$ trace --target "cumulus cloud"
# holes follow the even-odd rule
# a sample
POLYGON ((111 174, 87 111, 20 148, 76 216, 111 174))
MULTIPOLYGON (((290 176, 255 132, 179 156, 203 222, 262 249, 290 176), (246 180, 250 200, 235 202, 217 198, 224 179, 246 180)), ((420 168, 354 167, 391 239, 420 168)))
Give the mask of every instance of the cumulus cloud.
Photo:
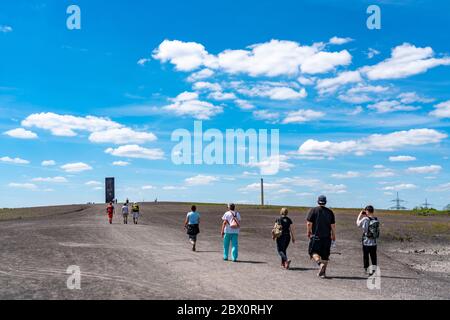
POLYGON ((98 181, 91 180, 91 181, 86 182, 85 185, 90 186, 98 186, 102 185, 102 183, 98 181))
POLYGON ((164 107, 162 109, 171 112, 178 116, 186 116, 194 118, 200 120, 207 120, 218 114, 223 113, 223 108, 220 106, 216 106, 208 102, 199 100, 198 93, 192 92, 183 92, 175 98, 171 99, 173 103, 164 107))
POLYGON ((124 161, 115 161, 111 164, 114 166, 119 166, 124 167, 129 165, 131 163, 124 161))
POLYGON ((185 183, 189 186, 193 186, 208 185, 213 184, 211 183, 219 181, 219 178, 214 176, 206 175, 199 175, 195 176, 185 179, 185 183))
POLYGON ((436 105, 434 111, 430 112, 430 115, 440 118, 450 118, 450 100, 443 102, 436 105))
POLYGON ((261 120, 273 123, 277 122, 280 116, 281 115, 277 112, 273 112, 268 110, 257 110, 252 112, 253 116, 253 117, 258 120, 261 120))
POLYGON ((307 97, 307 91, 303 88, 299 90, 290 87, 283 83, 271 82, 263 82, 249 87, 234 85, 237 86, 237 91, 241 94, 252 97, 257 97, 268 98, 272 100, 276 100, 280 101, 285 100, 295 100, 302 99, 307 97))
POLYGON ((69 173, 75 173, 92 170, 93 168, 90 166, 82 162, 77 162, 79 163, 69 163, 61 166, 60 168, 69 173))
POLYGON ((285 118, 282 123, 285 124, 298 123, 302 123, 314 120, 321 118, 325 116, 325 113, 308 109, 306 110, 301 109, 297 111, 288 112, 286 117, 285 118))
POLYGON ((237 100, 235 100, 235 102, 238 106, 240 109, 245 110, 250 110, 255 108, 255 106, 249 102, 245 100, 239 99, 237 100))
POLYGON ((4 134, 14 138, 23 139, 36 139, 38 138, 37 134, 31 131, 23 129, 24 128, 16 128, 18 129, 14 129, 4 132, 4 134))
POLYGON ((380 54, 380 51, 377 50, 372 48, 369 48, 367 53, 367 57, 370 59, 371 59, 377 55, 380 54))
POLYGON ((415 92, 404 92, 406 93, 401 93, 398 97, 402 103, 407 104, 419 102, 422 103, 429 103, 434 101, 434 99, 426 98, 420 96, 415 92))
POLYGON ((409 156, 399 155, 401 156, 393 156, 389 157, 389 161, 394 162, 406 162, 415 161, 417 157, 409 156))
POLYGON ((333 36, 329 41, 330 44, 337 45, 342 45, 350 42, 354 40, 353 39, 348 37, 344 38, 333 36))
POLYGON ((305 46, 293 41, 276 40, 252 45, 244 49, 222 51, 217 55, 209 54, 203 45, 193 42, 184 42, 177 40, 164 40, 153 53, 154 58, 164 63, 169 62, 173 64, 178 71, 193 71, 201 67, 233 74, 242 73, 255 77, 264 76, 274 77, 283 75, 292 76, 301 72, 311 74, 328 72, 339 66, 351 64, 352 57, 346 49, 339 52, 328 52, 322 51, 322 45, 305 46))
POLYGON ((361 69, 367 76, 370 80, 395 79, 404 78, 425 72, 430 69, 442 65, 450 65, 450 58, 446 57, 442 58, 434 58, 433 48, 429 47, 420 48, 408 43, 405 43, 392 49, 391 57, 373 66, 366 66, 361 69))
POLYGON ((413 106, 409 105, 405 105, 398 101, 394 100, 389 100, 391 101, 382 101, 366 106, 370 109, 374 110, 378 113, 389 113, 399 111, 414 111, 420 109, 420 107, 413 106))
POLYGON ((297 154, 301 156, 318 156, 331 157, 345 155, 351 153, 358 155, 362 155, 374 151, 391 151, 410 146, 415 146, 438 143, 447 138, 447 134, 439 132, 433 129, 413 129, 406 131, 399 131, 388 134, 374 134, 362 139, 356 140, 348 140, 339 142, 323 141, 319 141, 312 139, 305 141, 300 147, 297 154))
POLYGON ((396 191, 409 190, 416 189, 417 187, 416 185, 407 183, 403 183, 401 184, 384 187, 382 190, 389 191, 396 191))
POLYGON ((142 190, 151 190, 155 189, 155 187, 151 185, 144 185, 146 186, 142 186, 142 190))
POLYGON ((138 158, 142 159, 153 160, 157 160, 164 159, 164 152, 160 149, 153 149, 142 147, 138 145, 125 145, 119 147, 115 149, 113 148, 109 148, 105 150, 105 153, 118 157, 138 158))
POLYGON ((89 136, 89 141, 96 143, 102 143, 125 144, 142 144, 154 141, 158 139, 153 133, 136 131, 129 128, 114 128, 112 129, 108 129, 104 131, 100 131, 94 132, 89 136))
POLYGON ((299 177, 293 177, 291 178, 283 178, 276 181, 276 183, 281 185, 285 187, 288 186, 293 186, 306 187, 310 188, 314 191, 323 193, 334 194, 339 194, 346 193, 347 189, 346 185, 342 184, 330 184, 322 181, 318 179, 311 179, 299 177))
POLYGON ((214 71, 210 69, 206 68, 204 69, 203 69, 190 75, 187 80, 190 82, 194 82, 212 77, 214 75, 214 71))
POLYGON ((120 124, 110 120, 111 119, 92 116, 80 117, 69 115, 61 115, 49 112, 49 113, 32 114, 22 121, 22 126, 27 127, 34 127, 51 131, 52 134, 56 136, 62 136, 71 137, 77 135, 76 131, 84 131, 93 132, 123 127, 120 124))
POLYGON ((337 76, 333 78, 329 78, 318 80, 316 87, 319 91, 319 93, 329 93, 334 92, 341 86, 350 83, 361 82, 362 80, 361 76, 359 71, 347 71, 341 73, 337 76))
POLYGON ((289 171, 295 165, 288 163, 289 158, 284 155, 272 155, 263 160, 257 161, 251 161, 247 164, 245 166, 253 168, 258 168, 261 175, 273 175, 277 174, 280 170, 283 171, 289 171))
POLYGON ((6 156, 0 158, 0 162, 8 163, 13 164, 28 164, 31 163, 27 160, 26 160, 19 158, 13 158, 6 156))
POLYGON ((412 167, 411 167, 406 170, 408 173, 427 174, 435 174, 439 173, 442 169, 443 168, 439 165, 428 165, 430 166, 412 167))
POLYGON ((137 63, 138 65, 143 66, 148 62, 151 60, 147 58, 142 58, 138 60, 137 63))
POLYGON ((56 162, 53 160, 45 160, 41 162, 41 165, 44 166, 52 166, 56 165, 56 162))
POLYGON ((427 191, 436 192, 443 192, 450 191, 450 183, 445 183, 432 187, 428 188, 427 191))
POLYGON ((346 179, 357 178, 361 176, 362 175, 358 172, 352 171, 348 171, 344 173, 340 173, 332 174, 333 179, 334 178, 342 179, 346 179))

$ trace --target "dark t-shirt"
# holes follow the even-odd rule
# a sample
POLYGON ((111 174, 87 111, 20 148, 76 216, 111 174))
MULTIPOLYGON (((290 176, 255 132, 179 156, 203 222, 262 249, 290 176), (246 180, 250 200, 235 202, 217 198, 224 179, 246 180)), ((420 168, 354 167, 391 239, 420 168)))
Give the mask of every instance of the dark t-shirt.
POLYGON ((282 226, 282 234, 285 235, 289 235, 290 233, 290 227, 293 223, 291 219, 289 217, 285 216, 284 216, 277 219, 276 222, 279 222, 282 226))
POLYGON ((319 207, 312 208, 309 212, 307 217, 307 221, 312 223, 312 231, 313 235, 317 236, 320 238, 331 238, 331 225, 335 223, 335 217, 333 211, 328 208, 321 206, 317 206, 319 207), (317 225, 315 224, 317 220, 317 225))

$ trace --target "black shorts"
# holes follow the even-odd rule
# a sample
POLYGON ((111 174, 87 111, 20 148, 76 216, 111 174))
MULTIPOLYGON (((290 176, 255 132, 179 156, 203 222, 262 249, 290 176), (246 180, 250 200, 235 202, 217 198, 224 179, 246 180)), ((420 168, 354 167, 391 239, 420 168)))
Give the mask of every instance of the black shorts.
POLYGON ((195 236, 200 233, 199 225, 197 224, 188 224, 187 227, 187 234, 190 236, 195 236))
POLYGON ((318 239, 313 237, 310 239, 309 248, 309 254, 311 257, 315 254, 319 255, 320 256, 322 260, 329 260, 330 253, 331 249, 331 245, 332 241, 331 238, 322 238, 318 239))

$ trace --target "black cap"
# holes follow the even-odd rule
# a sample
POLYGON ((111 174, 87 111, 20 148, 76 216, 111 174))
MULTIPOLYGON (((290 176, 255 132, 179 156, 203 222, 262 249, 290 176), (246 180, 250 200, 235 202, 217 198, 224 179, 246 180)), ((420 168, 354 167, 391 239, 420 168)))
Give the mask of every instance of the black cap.
POLYGON ((325 205, 327 203, 327 199, 326 196, 322 195, 321 194, 318 198, 318 204, 321 205, 325 205))

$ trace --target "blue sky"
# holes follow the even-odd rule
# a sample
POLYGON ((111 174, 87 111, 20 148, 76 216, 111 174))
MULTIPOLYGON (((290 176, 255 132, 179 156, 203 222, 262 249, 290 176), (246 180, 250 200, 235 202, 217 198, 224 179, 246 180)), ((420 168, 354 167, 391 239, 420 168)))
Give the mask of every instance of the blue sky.
POLYGON ((167 1, 158 3, 147 1, 5 1, 0 2, 0 179, 1 208, 104 201, 103 179, 107 176, 116 177, 118 199, 159 200, 255 203, 259 202, 258 181, 262 175, 266 182, 266 199, 270 204, 313 205, 318 194, 325 193, 334 207, 357 207, 370 203, 386 209, 398 190, 409 208, 428 201, 440 208, 450 203, 450 178, 448 173, 450 100, 450 41, 448 15, 450 4, 446 1, 275 1, 247 1, 237 4, 230 1, 167 1), (278 129, 280 133, 280 171, 275 175, 268 175, 263 161, 252 166, 232 165, 174 165, 170 157, 175 143, 170 140, 175 129, 193 130, 195 120, 202 120, 204 129, 278 129), (382 30, 368 30, 366 9, 371 4, 379 4, 382 15, 382 30), (66 28, 67 6, 77 4, 81 10, 81 31, 66 28))

